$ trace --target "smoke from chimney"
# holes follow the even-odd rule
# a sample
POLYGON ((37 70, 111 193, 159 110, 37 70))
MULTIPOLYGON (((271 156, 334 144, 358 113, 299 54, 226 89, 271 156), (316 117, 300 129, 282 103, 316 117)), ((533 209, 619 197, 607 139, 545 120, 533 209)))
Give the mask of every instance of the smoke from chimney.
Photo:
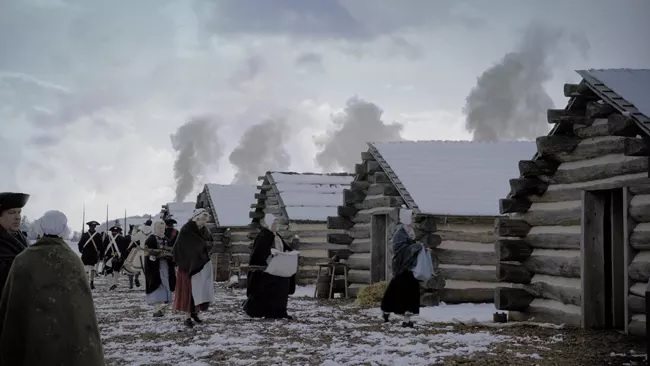
POLYGON ((181 202, 193 191, 195 184, 195 179, 204 173, 204 169, 208 166, 217 164, 223 153, 223 148, 218 139, 217 131, 219 126, 218 122, 214 119, 210 117, 196 117, 179 127, 175 134, 170 135, 172 146, 178 155, 174 164, 174 174, 176 181, 175 202, 181 202))
POLYGON ((539 24, 531 24, 525 31, 515 50, 506 54, 499 63, 484 71, 478 79, 477 83, 468 96, 463 110, 466 115, 465 127, 473 134, 473 141, 490 141, 523 139, 530 140, 547 133, 550 128, 546 119, 546 110, 553 107, 553 101, 544 89, 544 83, 548 82, 553 76, 552 68, 554 63, 567 57, 568 52, 561 52, 560 48, 562 41, 566 40, 584 54, 589 48, 588 42, 583 38, 567 33, 561 29, 555 29, 539 24))
POLYGON ((229 161, 238 169, 232 182, 234 184, 255 184, 258 176, 262 175, 269 170, 287 170, 291 161, 288 153, 284 147, 287 139, 290 135, 290 128, 288 123, 285 119, 277 118, 273 118, 256 125, 251 126, 243 135, 238 146, 232 152, 229 157, 229 161))
POLYGON ((324 148, 316 156, 316 161, 319 166, 330 171, 339 167, 349 172, 353 171, 355 163, 358 161, 360 152, 367 150, 366 142, 398 141, 402 140, 401 133, 403 126, 399 124, 386 124, 380 119, 384 111, 373 103, 369 102, 357 97, 352 97, 347 102, 344 111, 339 115, 333 116, 332 121, 340 128, 329 132, 322 138, 316 140, 316 144, 324 148))

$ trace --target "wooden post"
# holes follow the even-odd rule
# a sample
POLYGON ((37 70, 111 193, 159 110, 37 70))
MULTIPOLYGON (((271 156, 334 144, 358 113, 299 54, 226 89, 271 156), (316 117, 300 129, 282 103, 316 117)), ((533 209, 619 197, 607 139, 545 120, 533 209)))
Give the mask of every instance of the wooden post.
POLYGON ((606 298, 605 288, 604 257, 604 227, 605 201, 602 193, 591 191, 582 191, 582 224, 581 253, 582 315, 582 328, 599 328, 606 325, 605 302, 611 300, 606 298))
POLYGON ((626 334, 629 334, 629 324, 631 320, 631 316, 628 302, 629 298, 628 294, 631 287, 629 276, 627 275, 629 272, 628 268, 634 257, 634 250, 630 244, 630 237, 636 224, 629 216, 629 209, 632 196, 630 189, 626 187, 623 190, 623 222, 624 244, 625 249, 623 253, 624 257, 624 266, 623 270, 624 276, 624 282, 623 286, 626 291, 624 313, 625 325, 624 330, 626 334))
POLYGON ((627 188, 609 190, 610 208, 610 225, 611 225, 609 246, 611 255, 610 260, 605 264, 611 266, 611 279, 610 277, 612 291, 610 300, 612 312, 612 328, 619 330, 624 330, 627 322, 625 315, 625 308, 627 308, 627 302, 629 290, 625 285, 627 275, 624 250, 626 250, 627 242, 625 242, 624 225, 625 215, 623 209, 627 206, 623 204, 624 197, 623 192, 627 188))
MULTIPOLYGON (((646 330, 646 352, 647 356, 650 356, 650 337, 647 336, 650 334, 650 322, 648 316, 647 314, 646 316, 646 322, 645 326, 646 330)), ((650 281, 649 279, 645 292, 645 313, 650 315, 650 281)))
POLYGON ((371 283, 374 283, 386 280, 388 268, 387 267, 387 247, 388 243, 387 232, 387 215, 373 215, 371 219, 371 242, 370 265, 370 277, 371 283))

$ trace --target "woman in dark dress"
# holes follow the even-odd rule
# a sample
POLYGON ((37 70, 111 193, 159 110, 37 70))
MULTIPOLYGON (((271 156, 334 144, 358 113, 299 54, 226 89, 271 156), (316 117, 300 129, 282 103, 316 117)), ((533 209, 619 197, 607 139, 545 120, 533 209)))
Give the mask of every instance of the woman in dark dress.
POLYGON ((176 282, 175 267, 172 257, 172 246, 168 239, 164 236, 165 224, 163 221, 156 221, 153 226, 153 234, 148 237, 144 244, 148 255, 145 258, 144 266, 145 280, 146 302, 154 307, 153 317, 163 317, 166 305, 173 302, 173 294, 176 282))
MULTIPOLYGON (((295 293, 295 274, 290 277, 281 277, 269 274, 261 270, 249 270, 247 280, 247 299, 244 303, 244 310, 250 317, 279 318, 293 319, 287 312, 287 307, 289 295, 295 293)), ((254 241, 252 253, 250 257, 249 266, 267 266, 272 248, 286 252, 293 250, 277 232, 277 228, 273 215, 267 215, 264 224, 254 241)))
POLYGON ((3 289, 10 269, 16 256, 28 247, 28 240, 20 230, 20 226, 22 218, 21 213, 22 209, 29 199, 29 195, 21 193, 2 192, 0 195, 0 291, 3 289))
POLYGON ((420 302, 420 283, 414 276, 412 270, 415 267, 418 255, 422 249, 421 244, 413 241, 413 230, 411 225, 412 215, 412 211, 402 209, 400 212, 400 222, 392 238, 393 252, 392 264, 393 276, 384 294, 381 305, 384 321, 388 323, 390 313, 393 313, 404 316, 402 327, 413 327, 413 323, 409 317, 414 314, 419 314, 420 302))

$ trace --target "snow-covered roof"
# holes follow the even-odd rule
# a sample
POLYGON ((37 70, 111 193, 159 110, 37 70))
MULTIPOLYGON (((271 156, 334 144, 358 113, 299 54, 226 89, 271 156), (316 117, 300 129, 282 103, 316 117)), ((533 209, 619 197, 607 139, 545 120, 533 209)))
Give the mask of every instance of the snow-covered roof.
POLYGON ((353 179, 353 175, 304 173, 269 172, 267 177, 279 196, 287 217, 292 220, 326 221, 328 216, 336 216, 338 206, 343 204, 343 190, 349 187, 350 183, 353 179))
POLYGON ((645 123, 650 122, 650 69, 591 69, 577 71, 598 95, 621 111, 630 113, 632 117, 642 117, 640 122, 645 123), (599 84, 603 84, 607 88, 603 88, 599 84), (608 88, 612 92, 607 92, 608 88))
POLYGON ((518 161, 531 158, 537 151, 535 142, 514 142, 432 141, 401 141, 399 142, 382 142, 369 144, 373 153, 373 148, 393 171, 415 202, 421 212, 442 215, 458 215, 491 216, 499 215, 498 199, 506 197, 509 192, 509 179, 519 177, 518 161))
POLYGON ((168 210, 173 219, 176 220, 179 227, 183 225, 191 219, 194 210, 196 206, 196 202, 171 202, 166 204, 168 210))
POLYGON ((249 217, 250 209, 250 205, 253 201, 258 189, 253 185, 235 185, 207 184, 205 186, 214 209, 215 219, 219 226, 245 226, 251 224, 251 218, 249 217))

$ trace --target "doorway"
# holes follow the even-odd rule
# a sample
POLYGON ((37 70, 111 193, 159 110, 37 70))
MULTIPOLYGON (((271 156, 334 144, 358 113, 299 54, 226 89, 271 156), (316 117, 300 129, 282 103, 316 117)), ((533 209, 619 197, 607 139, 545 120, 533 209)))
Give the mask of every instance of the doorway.
POLYGON ((626 324, 627 290, 625 254, 626 248, 625 222, 626 218, 623 189, 613 189, 611 190, 584 191, 582 198, 582 225, 581 258, 582 306, 582 327, 587 328, 600 328, 624 330, 626 324))
POLYGON ((370 277, 371 283, 374 283, 387 280, 390 278, 391 270, 390 262, 392 254, 389 247, 387 232, 388 219, 388 215, 381 214, 379 215, 373 215, 371 219, 371 237, 370 260, 370 277))

